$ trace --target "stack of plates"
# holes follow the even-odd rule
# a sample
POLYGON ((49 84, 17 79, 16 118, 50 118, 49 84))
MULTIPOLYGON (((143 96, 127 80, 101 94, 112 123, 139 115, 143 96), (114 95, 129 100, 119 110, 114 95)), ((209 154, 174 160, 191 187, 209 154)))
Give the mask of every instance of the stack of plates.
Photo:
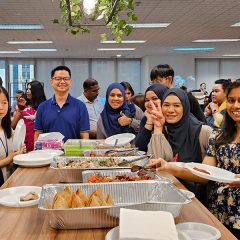
POLYGON ((64 152, 60 150, 48 149, 46 150, 39 150, 30 152, 26 154, 23 154, 17 155, 13 158, 13 162, 18 165, 26 167, 40 167, 45 166, 50 164, 53 158, 53 157, 62 155, 63 153, 64 152))

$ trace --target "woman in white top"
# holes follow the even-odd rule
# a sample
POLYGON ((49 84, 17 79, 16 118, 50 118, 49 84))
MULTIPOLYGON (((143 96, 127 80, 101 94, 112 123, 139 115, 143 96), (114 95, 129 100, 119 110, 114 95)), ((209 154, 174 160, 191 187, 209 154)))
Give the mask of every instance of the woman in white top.
POLYGON ((8 93, 4 87, 0 87, 0 169, 0 187, 12 172, 12 165, 13 157, 18 154, 25 152, 26 152, 26 148, 25 145, 20 149, 15 152, 13 150, 12 136, 11 121, 10 115, 9 98, 8 93))

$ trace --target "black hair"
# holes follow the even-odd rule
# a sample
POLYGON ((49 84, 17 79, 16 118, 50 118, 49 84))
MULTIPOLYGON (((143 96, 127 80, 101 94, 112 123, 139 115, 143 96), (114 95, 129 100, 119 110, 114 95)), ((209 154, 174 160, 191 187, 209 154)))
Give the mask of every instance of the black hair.
POLYGON ((179 88, 182 89, 183 91, 187 91, 187 87, 183 85, 179 88))
POLYGON ((85 80, 83 84, 83 88, 84 90, 88 90, 93 86, 98 85, 98 81, 92 78, 89 78, 85 80))
POLYGON ((200 84, 200 88, 204 83, 206 87, 206 83, 204 82, 200 84))
POLYGON ((230 83, 231 85, 231 80, 227 79, 218 79, 220 80, 216 80, 215 83, 216 84, 221 84, 224 91, 224 93, 229 85, 230 83))
POLYGON ((156 66, 151 70, 150 77, 151 81, 152 81, 157 78, 160 77, 165 78, 169 76, 172 76, 172 80, 174 77, 174 71, 172 67, 170 65, 166 64, 161 64, 156 66))
MULTIPOLYGON (((216 139, 216 146, 219 147, 219 146, 224 144, 231 143, 234 139, 236 136, 237 132, 236 123, 229 115, 227 111, 226 110, 224 117, 223 124, 221 130, 216 139)), ((240 82, 238 81, 237 81, 230 84, 229 85, 226 91, 226 98, 228 98, 228 96, 232 90, 236 88, 240 88, 240 82)))
POLYGON ((3 118, 1 122, 1 125, 8 139, 11 138, 12 135, 11 122, 10 108, 9 101, 9 95, 7 91, 4 87, 0 86, 0 93, 2 93, 6 96, 8 104, 8 109, 7 113, 3 118))
POLYGON ((16 94, 19 94, 24 95, 24 91, 20 90, 18 90, 17 89, 16 94))
POLYGON ((133 89, 130 83, 128 82, 122 82, 120 83, 124 88, 126 91, 127 89, 131 92, 132 96, 135 94, 133 89))
POLYGON ((0 86, 4 85, 3 84, 3 81, 0 75, 0 86))
POLYGON ((46 100, 46 98, 43 87, 42 83, 41 83, 38 81, 34 81, 27 83, 27 87, 29 85, 31 86, 31 90, 32 98, 29 102, 29 99, 27 104, 31 104, 34 109, 37 110, 38 107, 40 103, 46 100))
POLYGON ((56 71, 59 71, 64 70, 68 72, 70 77, 71 77, 71 73, 70 69, 66 66, 58 66, 52 70, 51 73, 51 77, 52 79, 56 71))

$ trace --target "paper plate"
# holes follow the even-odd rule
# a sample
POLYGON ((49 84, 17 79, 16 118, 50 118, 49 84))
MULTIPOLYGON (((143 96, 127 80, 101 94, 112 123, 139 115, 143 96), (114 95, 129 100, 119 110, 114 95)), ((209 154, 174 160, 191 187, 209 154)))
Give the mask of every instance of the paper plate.
POLYGON ((24 123, 23 119, 21 119, 19 120, 14 132, 13 139, 13 148, 15 151, 19 149, 19 148, 23 146, 26 134, 26 127, 24 123))
POLYGON ((27 201, 20 201, 20 197, 25 195, 30 192, 36 192, 40 199, 41 190, 42 188, 41 187, 33 186, 21 186, 17 187, 13 187, 0 190, 0 204, 5 206, 14 207, 25 207, 30 206, 37 205, 39 201, 39 199, 27 201))
POLYGON ((193 240, 216 240, 220 238, 221 236, 221 234, 219 230, 209 225, 200 223, 192 222, 186 222, 184 223, 176 224, 177 230, 181 231, 185 233, 193 240))
POLYGON ((195 197, 195 194, 193 192, 183 189, 179 189, 181 192, 189 198, 191 199, 195 197))
POLYGON ((124 134, 120 134, 114 135, 105 139, 105 144, 109 145, 114 146, 117 139, 117 143, 116 146, 126 145, 127 144, 131 142, 135 137, 135 135, 130 133, 122 133, 124 134))
MULTIPOLYGON (((107 234, 105 237, 105 240, 119 240, 119 227, 114 227, 116 228, 111 229, 107 234)), ((191 240, 191 239, 187 234, 182 231, 178 231, 178 239, 181 240, 191 240)))
POLYGON ((35 115, 28 115, 23 117, 26 119, 28 119, 34 121, 35 119, 35 115))
POLYGON ((169 165, 171 165, 180 167, 185 168, 185 164, 187 163, 183 162, 168 162, 169 165))
POLYGON ((227 183, 229 183, 235 181, 235 174, 229 171, 216 167, 204 164, 198 163, 187 163, 186 162, 185 167, 189 169, 193 174, 206 179, 218 182, 227 183), (204 170, 208 172, 209 174, 202 172, 199 171, 193 168, 196 168, 204 170))
POLYGON ((14 156, 13 161, 15 164, 26 167, 38 167, 45 166, 50 164, 54 156, 52 154, 46 153, 33 153, 32 152, 25 154, 21 154, 14 156))

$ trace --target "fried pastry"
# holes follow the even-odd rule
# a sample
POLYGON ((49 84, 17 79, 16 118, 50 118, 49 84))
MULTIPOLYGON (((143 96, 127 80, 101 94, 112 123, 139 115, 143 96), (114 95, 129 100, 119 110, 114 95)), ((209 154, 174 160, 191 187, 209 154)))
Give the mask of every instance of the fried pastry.
POLYGON ((85 207, 85 204, 84 201, 79 197, 80 196, 75 193, 73 193, 72 200, 71 208, 80 208, 85 207))
POLYGON ((54 198, 52 206, 53 209, 62 209, 62 208, 64 209, 69 208, 68 202, 67 202, 65 198, 63 198, 61 193, 57 193, 54 198))

